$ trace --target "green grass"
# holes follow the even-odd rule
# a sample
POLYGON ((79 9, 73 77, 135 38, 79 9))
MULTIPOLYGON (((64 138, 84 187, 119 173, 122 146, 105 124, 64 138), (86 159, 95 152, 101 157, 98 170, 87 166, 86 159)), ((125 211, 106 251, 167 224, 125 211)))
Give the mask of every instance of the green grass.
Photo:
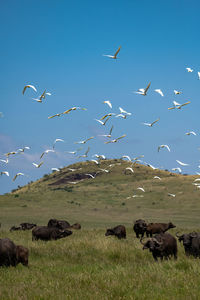
POLYGON ((184 253, 183 246, 179 244, 178 260, 165 261, 161 263, 154 263, 151 253, 142 250, 142 246, 133 233, 132 229, 133 221, 139 218, 143 218, 148 221, 171 221, 178 227, 171 231, 173 234, 177 231, 183 232, 198 231, 200 210, 200 191, 191 184, 197 176, 185 176, 159 170, 155 170, 138 164, 134 166, 135 174, 125 175, 124 170, 131 163, 115 160, 102 162, 100 167, 105 168, 112 163, 122 163, 111 168, 111 173, 98 175, 95 179, 86 178, 75 185, 68 183, 74 180, 73 176, 84 177, 85 173, 95 172, 100 168, 91 162, 79 163, 70 167, 83 168, 73 173, 64 168, 59 172, 53 173, 10 194, 0 196, 0 221, 2 225, 0 232, 0 238, 9 237, 17 244, 22 244, 30 249, 29 268, 19 265, 15 268, 0 268, 0 299, 105 299, 171 299, 200 299, 200 264, 198 259, 187 258, 184 253), (83 228, 79 231, 74 231, 73 235, 61 240, 46 242, 31 240, 31 232, 9 232, 9 228, 22 222, 32 222, 45 226, 50 218, 64 219, 72 223, 79 222, 83 228), (114 237, 105 237, 106 228, 118 224, 124 224, 127 228, 127 240, 118 240, 114 237), (143 198, 126 198, 134 194, 144 195, 143 198), (145 194, 136 189, 141 186, 145 188, 145 194), (154 175, 160 176, 162 181, 152 179, 154 175), (176 193, 176 198, 169 197, 167 193, 176 193))
POLYGON ((22 244, 28 247, 30 251, 29 269, 20 265, 15 268, 0 268, 0 299, 110 299, 199 299, 200 269, 199 260, 192 258, 186 258, 182 246, 179 246, 178 260, 165 261, 161 263, 154 263, 151 253, 142 250, 142 246, 129 227, 128 232, 127 240, 119 240, 114 237, 104 237, 105 230, 101 229, 96 229, 76 231, 71 236, 61 240, 47 242, 37 241, 31 242, 31 232, 17 232, 13 233, 1 232, 1 237, 8 236, 18 244, 22 244))

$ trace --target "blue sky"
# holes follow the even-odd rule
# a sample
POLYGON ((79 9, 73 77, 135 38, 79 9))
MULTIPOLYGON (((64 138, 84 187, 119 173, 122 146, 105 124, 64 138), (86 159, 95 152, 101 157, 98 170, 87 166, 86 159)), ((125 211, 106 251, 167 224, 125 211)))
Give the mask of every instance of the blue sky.
POLYGON ((51 168, 63 166, 79 161, 76 157, 63 152, 77 149, 75 142, 91 136, 96 138, 84 145, 80 155, 90 146, 89 159, 96 153, 104 154, 109 158, 118 158, 125 154, 134 157, 143 153, 144 161, 161 168, 168 169, 178 166, 176 159, 188 163, 189 167, 183 167, 183 173, 191 174, 199 171, 200 160, 200 133, 199 116, 200 102, 199 95, 200 83, 196 72, 200 71, 199 56, 200 51, 199 28, 199 13, 200 5, 198 1, 99 1, 19 1, 0 2, 0 27, 1 45, 0 49, 1 83, 1 95, 0 110, 4 115, 0 120, 0 158, 4 159, 5 152, 13 151, 27 145, 32 148, 25 153, 12 156, 8 164, 0 163, 0 171, 9 171, 10 177, 4 175, 0 176, 0 193, 2 194, 28 182, 39 178, 45 174, 51 172, 51 168), (127 119, 111 118, 104 127, 94 121, 108 112, 119 113, 119 106, 132 113, 127 119), (56 143, 56 152, 46 155, 43 166, 39 169, 33 167, 32 162, 40 162, 39 156, 44 150, 52 147, 53 141, 57 138, 63 138, 65 143, 56 143), (114 144, 103 144, 107 140, 97 136, 108 132, 113 123, 113 138, 126 134, 125 138, 114 144), (86 107, 87 111, 74 111, 67 115, 59 118, 48 119, 48 116, 64 111, 74 106, 86 107), (53 94, 41 103, 34 102, 31 98, 40 95, 45 89, 53 94), (151 80, 151 86, 146 97, 135 94, 132 92, 146 86, 151 80), (174 100, 181 103, 192 101, 180 110, 168 110, 174 100), (119 60, 113 60, 103 56, 103 54, 114 54, 120 44, 119 60), (24 84, 32 84, 38 89, 37 93, 29 89, 22 95, 24 84), (159 122, 152 127, 143 126, 141 122, 151 122, 160 117, 159 122), (161 144, 168 144, 171 149, 170 154, 165 148, 158 153, 157 148, 161 144), (14 183, 12 179, 17 172, 24 172, 28 177, 18 177, 14 183), (111 100, 113 107, 111 111, 107 105, 103 104, 103 100, 111 100), (163 90, 164 98, 154 92, 157 87, 163 90), (186 131, 196 131, 197 136, 185 136, 186 131), (181 90, 183 94, 176 96, 172 93, 174 89, 181 90), (188 73, 185 67, 191 67, 195 72, 188 73))

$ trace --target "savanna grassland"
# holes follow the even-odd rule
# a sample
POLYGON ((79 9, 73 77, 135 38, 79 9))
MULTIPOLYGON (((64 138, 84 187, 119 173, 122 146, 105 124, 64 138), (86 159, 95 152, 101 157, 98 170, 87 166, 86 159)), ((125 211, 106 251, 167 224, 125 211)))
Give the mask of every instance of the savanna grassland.
POLYGON ((182 245, 178 244, 178 260, 165 261, 161 263, 155 263, 150 253, 142 250, 142 246, 132 230, 133 221, 139 218, 143 218, 149 222, 154 221, 172 221, 178 227, 170 231, 173 235, 177 231, 184 232, 199 231, 200 199, 200 191, 192 183, 197 176, 186 176, 171 173, 167 171, 153 170, 149 167, 137 164, 133 167, 134 173, 124 173, 125 169, 130 163, 119 160, 101 162, 101 168, 105 168, 110 164, 116 164, 110 168, 110 173, 101 172, 96 175, 95 180, 84 175, 88 173, 95 175, 99 167, 90 162, 79 163, 69 167, 80 169, 72 172, 65 168, 60 171, 45 176, 41 179, 8 194, 0 196, 0 220, 2 224, 0 232, 0 238, 8 237, 16 243, 28 247, 30 252, 28 269, 20 264, 15 268, 0 268, 0 299, 164 299, 200 299, 200 260, 192 258, 186 258, 182 245), (31 240, 31 231, 9 232, 9 228, 22 222, 34 222, 40 225, 46 225, 50 218, 64 219, 72 223, 79 222, 82 226, 82 230, 75 230, 71 236, 57 241, 44 242, 31 240), (112 226, 124 223, 127 229, 127 240, 118 240, 113 236, 105 237, 105 231, 108 226, 112 226), (145 189, 145 193, 136 189, 141 186, 145 189), (154 175, 159 176, 161 180, 153 179, 154 175), (169 192, 177 195, 175 197, 168 196, 169 192), (134 194, 145 196, 132 198, 134 194), (70 183, 77 181, 77 185, 70 183))

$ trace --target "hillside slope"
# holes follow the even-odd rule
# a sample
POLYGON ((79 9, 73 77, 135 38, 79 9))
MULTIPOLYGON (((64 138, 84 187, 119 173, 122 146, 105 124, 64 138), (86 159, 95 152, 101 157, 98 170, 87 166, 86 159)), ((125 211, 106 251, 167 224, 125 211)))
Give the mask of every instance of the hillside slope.
POLYGON ((93 161, 88 161, 74 164, 52 173, 11 193, 0 197, 0 221, 8 226, 21 221, 33 221, 43 225, 50 218, 54 217, 67 219, 71 222, 79 222, 87 226, 91 225, 95 227, 121 223, 128 224, 132 224, 133 220, 139 218, 143 218, 149 221, 167 221, 171 220, 180 226, 187 227, 198 226, 199 222, 200 204, 200 190, 192 184, 194 180, 197 176, 176 174, 162 170, 154 170, 150 167, 139 164, 133 165, 134 173, 125 169, 130 166, 130 162, 122 160, 116 159, 114 160, 102 160, 99 166, 93 161), (141 187, 146 191, 144 192, 136 188, 141 187), (177 195, 175 197, 169 196, 169 193, 177 195), (99 169, 105 169, 110 171, 106 172, 99 169), (161 179, 153 178, 158 175, 161 179), (94 178, 85 174, 91 174, 94 178))

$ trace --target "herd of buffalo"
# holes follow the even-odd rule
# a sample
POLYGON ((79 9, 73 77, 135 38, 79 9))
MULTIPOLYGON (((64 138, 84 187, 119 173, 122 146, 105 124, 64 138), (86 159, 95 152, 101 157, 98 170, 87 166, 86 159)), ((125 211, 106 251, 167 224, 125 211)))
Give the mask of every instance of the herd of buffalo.
MULTIPOLYGON (((151 223, 147 224, 144 220, 140 219, 134 222, 133 230, 143 246, 143 250, 148 248, 156 262, 159 258, 162 260, 171 258, 172 256, 177 260, 177 241, 175 237, 168 233, 165 232, 171 228, 177 227, 171 223, 151 223), (144 243, 145 233, 147 239, 144 243)), ((18 226, 12 226, 9 231, 24 230, 28 230, 32 229, 32 241, 40 240, 47 241, 60 239, 68 236, 72 234, 71 229, 81 229, 81 225, 78 223, 71 225, 67 221, 54 219, 50 219, 47 226, 37 226, 36 224, 26 223, 22 223, 18 226)), ((8 238, 0 239, 0 266, 15 266, 20 263, 28 267, 29 250, 25 247, 20 245, 15 245, 15 243, 8 238)), ((186 234, 180 235, 176 232, 179 242, 182 242, 187 256, 191 255, 195 257, 200 257, 200 233, 194 232, 186 234)), ((119 225, 115 227, 107 229, 105 236, 113 235, 120 239, 126 239, 126 229, 124 225, 119 225)))

